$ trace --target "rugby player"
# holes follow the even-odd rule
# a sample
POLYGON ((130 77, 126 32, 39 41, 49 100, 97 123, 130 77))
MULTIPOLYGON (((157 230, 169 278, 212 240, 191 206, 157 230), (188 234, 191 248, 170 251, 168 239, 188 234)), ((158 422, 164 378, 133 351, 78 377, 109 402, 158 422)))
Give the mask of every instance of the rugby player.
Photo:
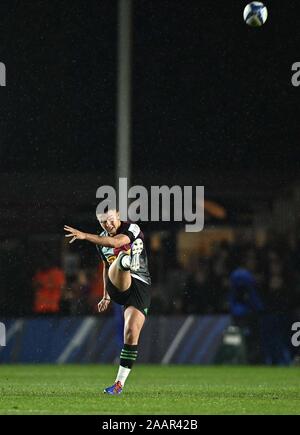
POLYGON ((112 300, 124 307, 124 345, 120 357, 120 366, 114 384, 104 389, 104 393, 116 395, 121 393, 138 354, 138 342, 150 305, 150 291, 151 279, 148 268, 148 262, 143 233, 137 224, 121 221, 117 210, 109 210, 108 212, 97 216, 103 231, 98 235, 85 233, 66 225, 63 229, 68 233, 65 237, 71 237, 70 244, 78 239, 88 241, 96 245, 99 253, 104 263, 104 296, 97 306, 100 313, 105 311, 112 300))

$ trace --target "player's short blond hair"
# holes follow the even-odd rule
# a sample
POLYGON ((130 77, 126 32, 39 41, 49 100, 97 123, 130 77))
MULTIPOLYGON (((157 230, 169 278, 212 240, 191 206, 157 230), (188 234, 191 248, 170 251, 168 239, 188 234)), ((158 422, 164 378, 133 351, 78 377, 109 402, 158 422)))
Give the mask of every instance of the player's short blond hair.
POLYGON ((118 210, 116 209, 109 209, 106 213, 102 213, 96 214, 97 218, 98 219, 100 223, 109 220, 120 220, 120 214, 118 210))

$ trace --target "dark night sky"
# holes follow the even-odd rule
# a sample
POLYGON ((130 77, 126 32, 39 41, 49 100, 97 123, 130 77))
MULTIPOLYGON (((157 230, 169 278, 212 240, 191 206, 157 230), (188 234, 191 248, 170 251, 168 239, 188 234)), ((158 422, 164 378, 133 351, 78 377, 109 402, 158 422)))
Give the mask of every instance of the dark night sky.
MULTIPOLYGON (((242 10, 247 1, 230 0, 223 2, 213 2, 209 0, 136 0, 134 4, 133 95, 133 167, 135 172, 142 172, 146 161, 148 175, 166 174, 166 183, 168 174, 190 171, 209 171, 219 173, 223 171, 273 172, 278 176, 284 173, 296 175, 299 170, 300 89, 291 86, 291 65, 300 59, 300 4, 298 0, 265 2, 269 7, 269 20, 262 29, 247 28, 242 19, 242 10)), ((115 0, 63 1, 7 1, 0 2, 0 58, 7 66, 7 88, 1 88, 1 121, 0 172, 113 172, 116 134, 116 56, 117 4, 115 0)))
MULTIPOLYGON (((269 18, 263 29, 248 28, 241 17, 246 1, 236 0, 219 1, 203 0, 134 0, 133 62, 133 95, 132 128, 133 184, 182 184, 205 185, 206 198, 219 200, 229 211, 228 223, 250 224, 255 205, 271 208, 270 198, 276 196, 278 187, 283 188, 300 173, 300 89, 291 85, 291 65, 300 60, 300 0, 274 0, 266 2, 269 7, 269 18)), ((52 234, 58 259, 63 227, 65 223, 93 232, 98 230, 95 217, 97 186, 114 182, 116 131, 117 38, 117 0, 0 0, 0 61, 7 65, 7 86, 0 89, 0 239, 18 237, 15 254, 8 256, 4 249, 0 292, 6 289, 9 303, 23 313, 30 293, 30 279, 44 249, 53 249, 47 235, 52 234), (29 239, 36 234, 43 237, 29 239)), ((165 227, 150 223, 146 231, 165 227)))

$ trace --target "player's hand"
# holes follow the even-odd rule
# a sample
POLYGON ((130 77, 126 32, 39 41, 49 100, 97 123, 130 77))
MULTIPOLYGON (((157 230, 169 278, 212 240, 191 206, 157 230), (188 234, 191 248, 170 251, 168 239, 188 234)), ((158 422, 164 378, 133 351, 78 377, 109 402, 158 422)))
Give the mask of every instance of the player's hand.
POLYGON ((102 298, 102 299, 98 304, 98 310, 100 313, 105 311, 108 307, 110 303, 110 299, 106 298, 102 298))
POLYGON ((65 231, 69 233, 70 234, 66 234, 65 237, 72 237, 72 238, 69 242, 69 243, 73 243, 74 241, 78 239, 81 240, 85 240, 86 236, 86 234, 85 233, 75 229, 66 225, 65 224, 64 229, 65 231))

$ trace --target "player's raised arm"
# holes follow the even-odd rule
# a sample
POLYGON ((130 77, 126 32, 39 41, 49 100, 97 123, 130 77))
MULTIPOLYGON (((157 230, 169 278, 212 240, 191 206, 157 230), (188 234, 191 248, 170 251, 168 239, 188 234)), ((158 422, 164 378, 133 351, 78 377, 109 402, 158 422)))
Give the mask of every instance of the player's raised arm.
POLYGON ((97 245, 115 248, 119 248, 125 245, 130 243, 130 240, 128 236, 123 234, 119 234, 114 236, 101 236, 94 234, 85 233, 79 230, 73 228, 69 226, 65 225, 64 229, 68 234, 65 235, 65 237, 72 237, 69 243, 73 243, 76 240, 86 240, 97 245))
POLYGON ((72 238, 69 242, 69 243, 73 243, 74 241, 78 239, 81 240, 85 240, 86 238, 86 233, 80 231, 69 226, 65 225, 64 228, 65 231, 69 233, 70 234, 66 234, 65 237, 72 237, 72 238))

